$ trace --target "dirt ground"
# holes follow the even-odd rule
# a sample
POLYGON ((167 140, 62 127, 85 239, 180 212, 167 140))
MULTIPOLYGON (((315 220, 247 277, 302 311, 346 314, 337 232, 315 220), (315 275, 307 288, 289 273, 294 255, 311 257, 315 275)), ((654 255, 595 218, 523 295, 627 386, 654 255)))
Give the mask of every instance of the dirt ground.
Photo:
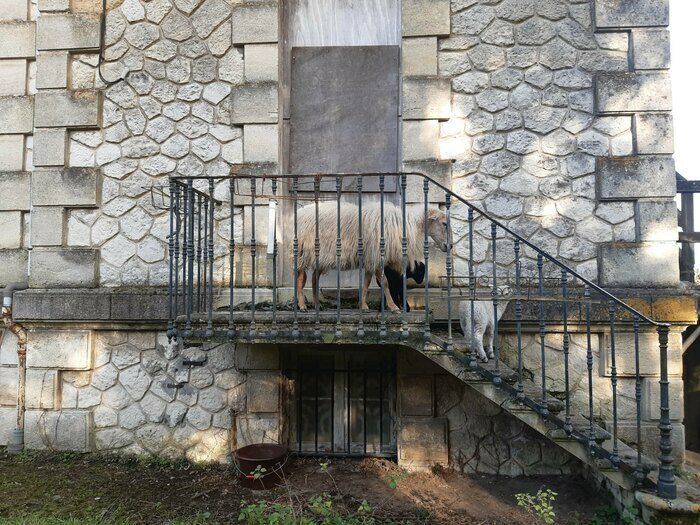
POLYGON ((241 486, 231 468, 219 467, 200 468, 188 465, 90 455, 62 454, 30 454, 12 458, 0 457, 0 524, 69 523, 123 523, 134 524, 237 523, 242 501, 250 503, 262 500, 286 503, 291 499, 301 505, 324 492, 330 494, 335 508, 355 509, 366 499, 379 523, 513 525, 532 525, 538 521, 516 505, 515 494, 548 488, 559 494, 554 505, 558 524, 586 525, 596 510, 609 508, 606 499, 576 477, 568 476, 512 479, 479 475, 464 476, 449 472, 407 474, 390 461, 373 459, 332 459, 324 472, 321 463, 327 460, 297 458, 290 464, 287 484, 272 490, 253 491, 241 486))

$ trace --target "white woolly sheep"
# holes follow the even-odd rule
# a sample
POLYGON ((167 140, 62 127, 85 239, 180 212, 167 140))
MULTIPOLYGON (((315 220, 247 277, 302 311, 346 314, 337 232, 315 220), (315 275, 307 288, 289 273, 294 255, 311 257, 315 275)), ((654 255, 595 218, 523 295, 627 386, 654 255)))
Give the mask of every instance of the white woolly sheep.
MULTIPOLYGON (((493 341, 494 333, 496 327, 494 320, 494 307, 493 302, 484 300, 474 300, 474 328, 472 352, 475 352, 482 362, 488 362, 488 360, 494 358, 493 341)), ((471 343, 472 334, 471 317, 471 301, 460 301, 458 309, 461 328, 468 345, 471 343)), ((498 304, 497 313, 497 318, 499 321, 508 305, 508 301, 501 299, 498 304)))
MULTIPOLYGON (((303 291, 306 281, 306 271, 311 270, 315 306, 318 302, 318 279, 325 273, 337 267, 336 251, 337 225, 337 202, 323 201, 318 203, 319 239, 319 267, 317 272, 315 255, 316 215, 315 203, 298 209, 298 236, 299 244, 297 280, 298 304, 301 311, 306 309, 303 291)), ((380 278, 382 271, 380 248, 381 216, 379 203, 363 204, 362 213, 363 262, 364 280, 361 308, 368 309, 366 302, 367 292, 373 276, 380 278)), ((355 204, 342 202, 340 215, 341 247, 340 270, 350 270, 359 268, 358 246, 359 218, 358 208, 355 204)), ((400 207, 390 203, 385 203, 384 212, 385 255, 384 265, 401 273, 405 271, 402 252, 402 212, 400 207)), ((407 220, 406 233, 409 268, 413 268, 414 262, 423 260, 424 223, 425 218, 422 210, 407 210, 407 220)), ((447 227, 445 214, 436 208, 428 211, 428 233, 442 251, 447 251, 447 227)), ((391 297, 386 279, 384 288, 387 308, 393 311, 399 311, 391 297)))

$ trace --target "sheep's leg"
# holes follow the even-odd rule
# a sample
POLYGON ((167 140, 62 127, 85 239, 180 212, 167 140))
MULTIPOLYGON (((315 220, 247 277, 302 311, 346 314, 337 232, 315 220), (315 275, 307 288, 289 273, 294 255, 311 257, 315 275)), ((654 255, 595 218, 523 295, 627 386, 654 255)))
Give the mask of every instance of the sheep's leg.
POLYGON ((494 329, 493 324, 489 323, 486 329, 484 336, 484 350, 486 355, 488 359, 494 359, 493 339, 494 329))
POLYGON ((320 273, 315 269, 312 273, 312 279, 313 297, 314 307, 318 307, 320 303, 319 302, 319 285, 320 273))
POLYGON ((372 277, 372 272, 365 272, 362 293, 362 297, 360 307, 363 310, 369 310, 366 300, 367 300, 368 290, 371 283, 372 277))
POLYGON ((381 269, 376 271, 376 276, 377 284, 381 286, 381 282, 382 276, 384 281, 384 286, 385 304, 388 309, 393 312, 399 311, 399 307, 394 303, 386 276, 382 273, 381 269))
POLYGON ((297 273, 297 277, 296 282, 297 292, 298 306, 300 311, 306 311, 305 297, 304 296, 303 290, 305 286, 307 278, 306 271, 300 268, 297 273))

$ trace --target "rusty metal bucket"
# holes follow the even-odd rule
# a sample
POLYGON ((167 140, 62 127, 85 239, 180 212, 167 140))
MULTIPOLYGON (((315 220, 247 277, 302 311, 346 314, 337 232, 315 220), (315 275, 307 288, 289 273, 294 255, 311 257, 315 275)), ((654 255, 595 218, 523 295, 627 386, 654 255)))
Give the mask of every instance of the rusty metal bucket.
POLYGON ((243 447, 233 452, 233 461, 242 485, 252 489, 269 489, 280 484, 284 479, 284 470, 289 457, 289 452, 286 446, 268 443, 259 443, 243 447))

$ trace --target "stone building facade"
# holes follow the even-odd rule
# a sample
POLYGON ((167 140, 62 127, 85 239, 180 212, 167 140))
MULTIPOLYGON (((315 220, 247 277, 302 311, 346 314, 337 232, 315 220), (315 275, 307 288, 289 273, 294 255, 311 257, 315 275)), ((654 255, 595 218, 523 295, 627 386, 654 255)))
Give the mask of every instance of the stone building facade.
MULTIPOLYGON (((237 163, 263 164, 270 173, 284 172, 288 102, 284 52, 294 3, 271 0, 111 0, 108 4, 103 50, 100 37, 100 2, 85 0, 1 0, 0 9, 0 285, 26 280, 31 290, 14 293, 14 319, 28 328, 25 443, 30 448, 151 453, 200 461, 226 461, 232 444, 285 440, 284 383, 279 364, 285 347, 221 346, 207 351, 207 366, 182 372, 182 355, 203 351, 169 344, 164 333, 168 222, 166 187, 170 175, 226 176, 237 163), (188 388, 170 388, 186 372, 188 388)), ((421 170, 587 277, 630 298, 657 319, 672 322, 669 366, 675 451, 683 457, 681 329, 695 322, 694 301, 683 294, 679 280, 669 65, 668 0, 405 0, 401 1, 401 61, 400 162, 404 170, 421 170)), ((399 461, 417 465, 444 463, 462 470, 514 475, 573 471, 575 459, 443 371, 404 349, 398 351, 398 419, 405 418, 407 432, 399 431, 399 461)), ((0 444, 8 443, 17 415, 17 339, 6 330, 0 348, 0 444)), ((654 456, 658 431, 658 341, 654 333, 642 337, 643 364, 644 448, 654 456)), ((633 357, 625 355, 618 367, 622 431, 635 418, 633 357)), ((585 403, 585 347, 582 333, 571 336, 575 403, 585 403)), ((455 274, 467 274, 466 209, 454 205, 455 274)), ((601 323, 594 338, 596 382, 610 381, 609 336, 601 323)), ((251 201, 241 200, 233 210, 238 242, 244 246, 251 233, 251 201)), ((491 268, 487 231, 477 228, 476 251, 477 274, 491 268)), ((526 340, 526 368, 537 378, 536 339, 526 340)), ((228 241, 228 209, 217 211, 216 239, 228 241)), ((560 358, 560 333, 548 334, 547 356, 555 363, 560 358)), ((604 422, 611 417, 610 396, 596 398, 596 415, 604 422)), ((551 390, 561 389, 561 367, 549 368, 551 390)), ((514 363, 512 329, 504 344, 504 360, 514 363)), ((260 206, 257 239, 266 239, 266 216, 260 206)), ((512 254, 498 254, 499 267, 512 270, 512 254)), ((421 203, 420 189, 409 187, 410 200, 421 203)), ((524 271, 535 269, 532 254, 525 254, 524 271)), ((227 181, 217 186, 217 196, 226 201, 227 181)), ((250 282, 243 270, 238 285, 250 282)))

